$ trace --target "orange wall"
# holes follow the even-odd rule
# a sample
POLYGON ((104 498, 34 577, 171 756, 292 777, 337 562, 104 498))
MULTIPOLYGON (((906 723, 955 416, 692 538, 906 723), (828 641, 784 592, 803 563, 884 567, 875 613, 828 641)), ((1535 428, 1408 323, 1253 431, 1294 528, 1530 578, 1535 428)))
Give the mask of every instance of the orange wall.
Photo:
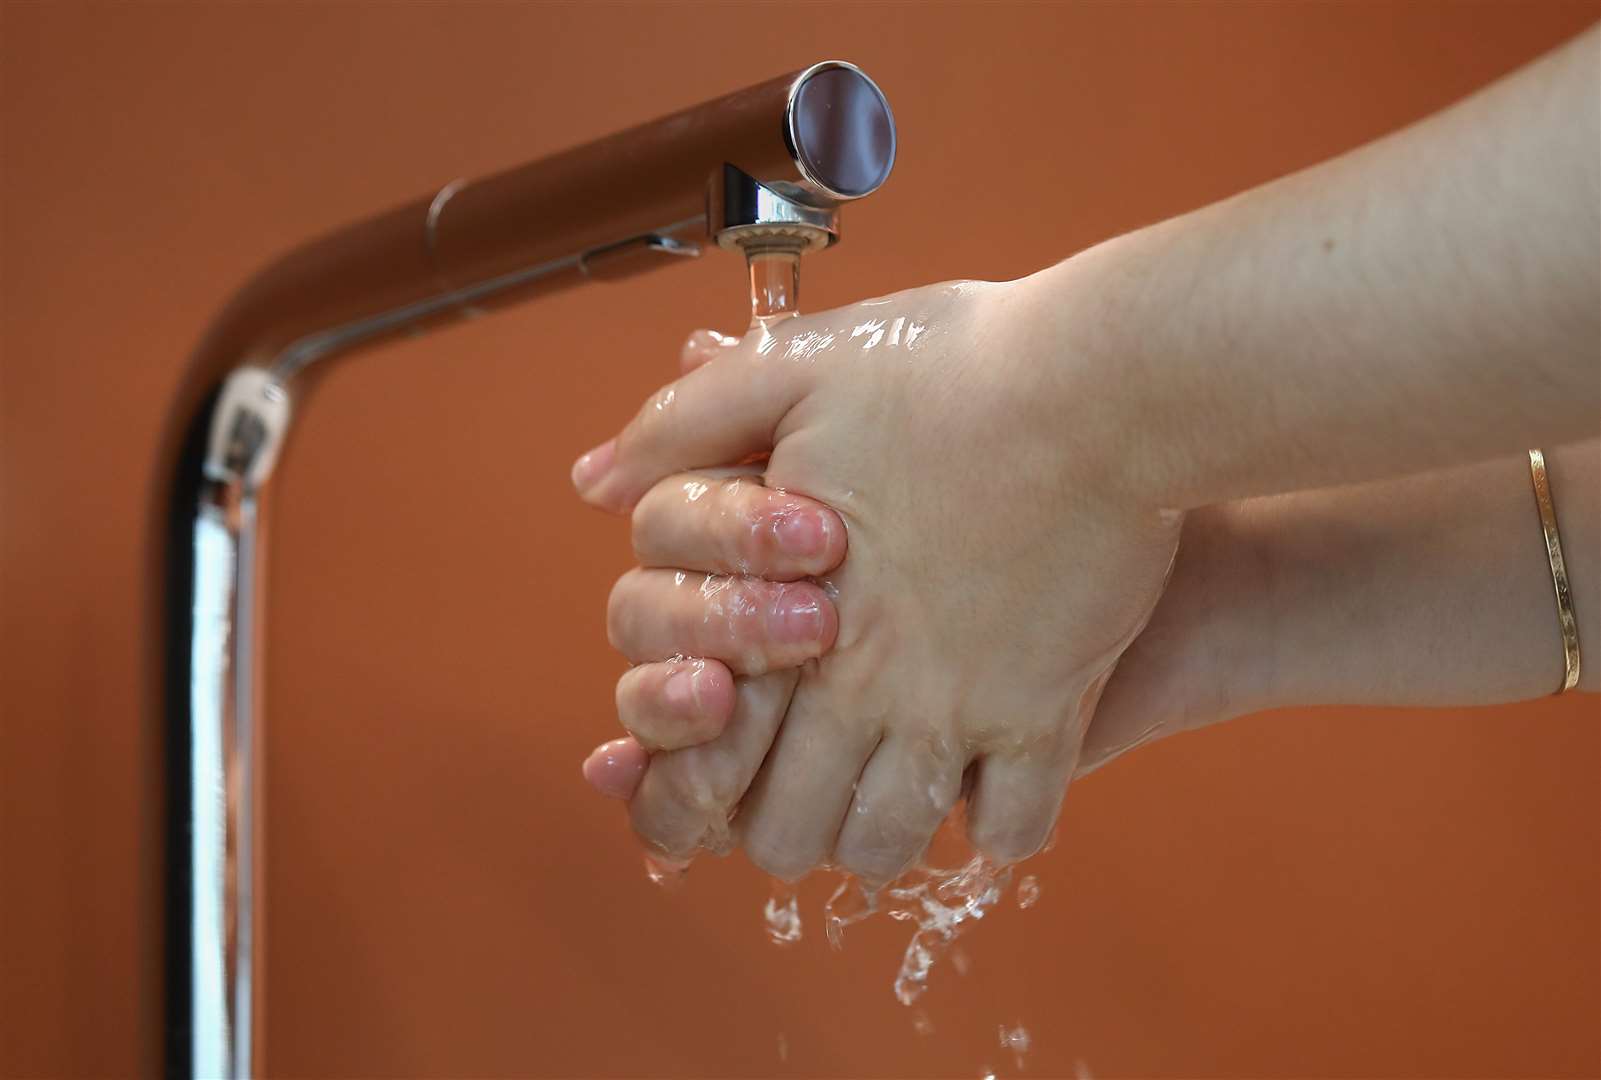
MULTIPOLYGON (((1266 1075, 1597 1075, 1600 856, 1597 699, 1430 713, 1331 710, 1264 716, 1139 753, 1072 792, 1059 844, 1037 863, 1044 899, 979 926, 965 979, 943 968, 928 999, 936 1034, 919 1039, 889 989, 901 927, 862 931, 842 956, 827 952, 814 917, 800 950, 776 954, 761 938, 762 881, 740 860, 697 868, 685 892, 663 897, 643 880, 618 807, 589 797, 576 766, 613 729, 602 601, 628 557, 623 529, 575 504, 567 465, 672 371, 677 341, 693 325, 741 326, 741 268, 722 255, 651 281, 572 294, 355 361, 323 382, 278 476, 269 615, 268 1063, 273 1073, 337 1075, 971 1075, 1002 1059, 995 1025, 1021 1019, 1035 1035, 1029 1075, 1266 1075)), ((888 189, 847 215, 845 244, 810 264, 805 301, 814 308, 945 277, 1018 275, 1103 238, 1318 160, 1437 108, 1562 39, 1596 16, 1594 3, 1086 6, 34 5, 0 7, 3 126, 0 598, 0 1072, 128 1074, 157 1061, 159 735, 139 709, 143 530, 155 440, 183 365, 209 317, 251 270, 295 240, 397 202, 832 55, 858 60, 886 87, 902 129, 902 156, 888 189)))

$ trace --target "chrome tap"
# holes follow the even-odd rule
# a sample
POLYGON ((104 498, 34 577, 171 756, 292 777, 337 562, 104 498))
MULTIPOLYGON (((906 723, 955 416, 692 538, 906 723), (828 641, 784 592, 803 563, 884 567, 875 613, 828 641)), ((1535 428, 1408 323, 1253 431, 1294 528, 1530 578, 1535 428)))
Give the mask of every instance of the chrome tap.
POLYGON ((388 338, 594 280, 615 280, 698 257, 706 239, 723 248, 813 250, 837 241, 839 207, 879 189, 894 166, 895 129, 887 99, 863 72, 847 62, 828 61, 498 175, 448 184, 434 194, 306 244, 259 273, 212 323, 176 402, 160 466, 162 513, 152 548, 163 552, 161 650, 169 796, 166 912, 169 1073, 199 1077, 247 1077, 260 1070, 259 872, 266 825, 257 812, 261 779, 262 561, 266 500, 276 458, 319 372, 335 359, 388 338))

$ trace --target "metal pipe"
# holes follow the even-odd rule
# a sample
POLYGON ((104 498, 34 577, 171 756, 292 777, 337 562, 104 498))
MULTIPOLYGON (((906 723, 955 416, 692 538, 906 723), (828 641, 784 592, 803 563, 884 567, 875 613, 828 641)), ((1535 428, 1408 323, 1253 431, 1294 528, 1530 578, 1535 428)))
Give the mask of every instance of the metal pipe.
POLYGON ((838 207, 879 189, 893 166, 896 134, 888 103, 875 84, 852 64, 828 61, 525 166, 472 182, 463 182, 305 245, 258 273, 212 324, 190 366, 165 434, 158 474, 159 524, 151 545, 164 564, 150 576, 164 623, 156 638, 167 768, 166 979, 168 1073, 199 1077, 244 1077, 259 1073, 262 1059, 261 944, 262 775, 261 622, 266 491, 278 453, 313 383, 308 371, 402 331, 410 332, 590 281, 625 278, 698 255, 702 238, 728 246, 754 237, 789 236, 812 248, 836 241, 838 207))

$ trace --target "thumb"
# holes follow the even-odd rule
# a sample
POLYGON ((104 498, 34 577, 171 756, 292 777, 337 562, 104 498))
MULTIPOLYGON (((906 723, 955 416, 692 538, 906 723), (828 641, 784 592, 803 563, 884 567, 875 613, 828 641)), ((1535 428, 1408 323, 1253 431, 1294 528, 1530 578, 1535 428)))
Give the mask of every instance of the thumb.
POLYGON ((573 482, 581 497, 591 505, 617 512, 627 512, 658 480, 686 470, 735 464, 771 449, 776 429, 790 409, 806 396, 812 376, 812 365, 784 363, 751 347, 730 348, 680 377, 647 400, 619 435, 581 457, 573 466, 573 482))

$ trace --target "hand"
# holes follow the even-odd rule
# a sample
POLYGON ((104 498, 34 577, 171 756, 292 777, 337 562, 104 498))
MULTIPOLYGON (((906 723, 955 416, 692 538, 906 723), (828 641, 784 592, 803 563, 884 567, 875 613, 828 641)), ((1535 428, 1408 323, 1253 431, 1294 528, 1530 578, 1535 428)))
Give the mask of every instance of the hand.
MULTIPOLYGON (((612 644, 635 664, 617 683, 617 716, 631 735, 600 746, 584 763, 585 778, 604 794, 630 799, 636 820, 648 823, 647 838, 658 857, 684 862, 699 849, 726 850, 729 819, 765 756, 790 700, 797 673, 791 669, 831 646, 838 622, 832 603, 819 587, 798 579, 828 573, 843 559, 846 531, 837 514, 809 499, 763 488, 755 466, 678 475, 659 482, 633 509, 633 547, 641 567, 624 575, 613 588, 607 628, 612 644)), ((703 330, 691 335, 681 352, 681 368, 690 371, 738 341, 703 330)))
MULTIPOLYGON (((1100 690, 1118 657, 1151 613, 1174 555, 1181 517, 1125 499, 1117 462, 1076 444, 1073 433, 1093 403, 1073 395, 1075 358, 1031 334, 1042 302, 1024 282, 934 286, 757 331, 655 396, 619 437, 580 459, 574 478, 587 501, 618 511, 631 509, 658 480, 683 470, 740 461, 768 451, 767 484, 836 506, 850 534, 851 558, 836 575, 840 630, 835 648, 802 676, 774 745, 739 810, 738 837, 758 866, 793 879, 828 858, 874 882, 890 879, 915 860, 970 780, 969 831, 975 845, 997 859, 1012 861, 1036 851, 1050 831, 1100 690)), ((635 813, 635 826, 650 839, 658 826, 635 813)))
MULTIPOLYGON (((1138 747, 1271 705, 1260 668, 1278 624, 1264 591, 1264 573, 1262 507, 1245 504, 1201 509, 1187 516, 1173 574, 1148 624, 1122 656, 1101 697, 1082 744, 1075 780, 1138 747)), ((618 718, 631 735, 598 746, 585 763, 585 776, 600 793, 630 801, 634 817, 642 823, 681 822, 685 826, 672 836, 647 835, 653 850, 674 860, 688 860, 704 837, 724 842, 745 784, 707 782, 719 770, 747 780, 755 775, 771 743, 747 736, 718 743, 731 713, 719 706, 717 719, 686 715, 681 702, 663 689, 671 664, 640 664, 618 682, 618 718), (696 789, 723 791, 718 800, 685 798, 696 789)), ((718 554, 743 543, 752 531, 744 515, 726 513, 713 500, 685 498, 676 477, 660 482, 641 502, 653 511, 634 515, 634 545, 639 553, 663 550, 655 534, 694 538, 676 548, 676 557, 692 568, 715 564, 718 554)), ((772 735, 789 703, 792 678, 776 680, 787 690, 769 701, 762 720, 740 722, 772 735)), ((669 606, 675 579, 626 593, 628 603, 669 606)), ((765 642, 759 626, 747 646, 765 653, 771 668, 783 645, 765 642)), ((712 669, 721 684, 727 668, 715 661, 679 661, 712 669)), ((806 499, 798 502, 820 516, 830 511, 806 499)), ((704 575, 692 574, 701 605, 711 607, 698 587, 704 575)), ((692 646, 659 646, 659 651, 677 653, 692 646)))

